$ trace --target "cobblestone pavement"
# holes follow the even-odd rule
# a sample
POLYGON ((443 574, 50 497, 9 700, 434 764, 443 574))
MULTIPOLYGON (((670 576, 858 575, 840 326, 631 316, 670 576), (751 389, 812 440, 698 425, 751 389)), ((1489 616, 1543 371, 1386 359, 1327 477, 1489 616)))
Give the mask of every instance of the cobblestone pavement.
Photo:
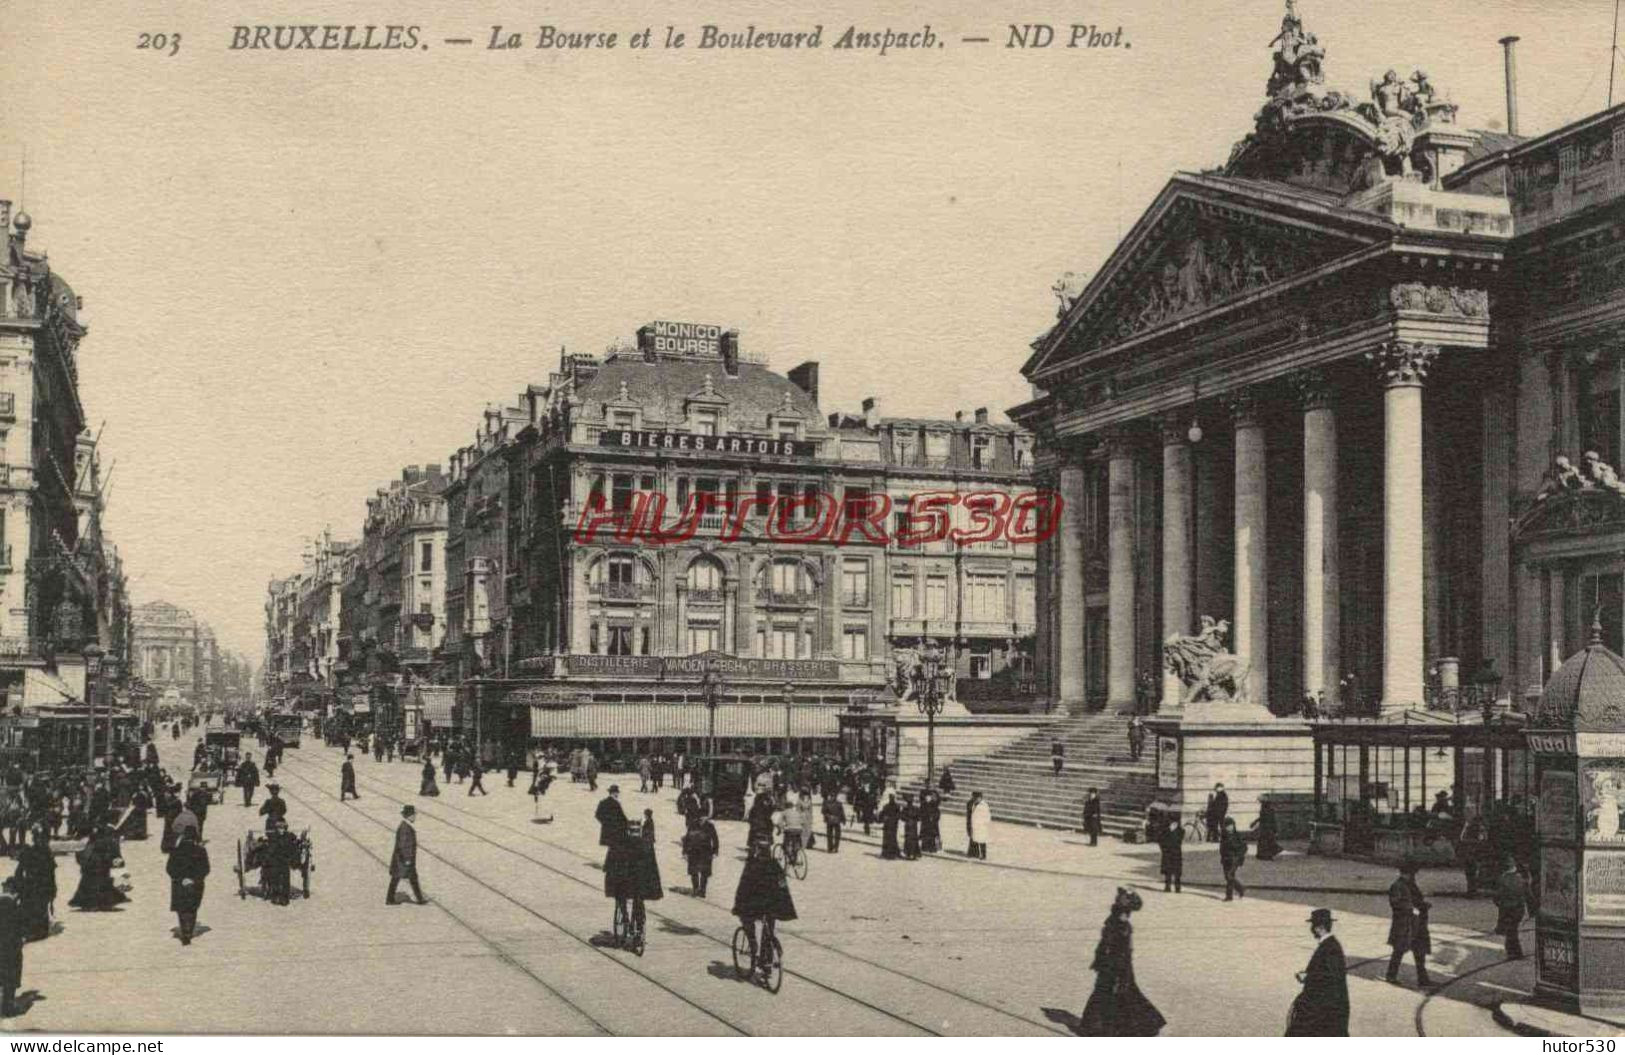
MULTIPOLYGON (((1434 898, 1435 992, 1418 993, 1408 963, 1399 986, 1384 984, 1387 869, 1293 854, 1245 866, 1248 898, 1222 903, 1216 854, 1206 845, 1187 848, 1185 894, 1162 894, 1154 849, 998 823, 986 864, 962 856, 962 822, 943 820, 950 851, 915 862, 884 861, 857 827, 837 855, 814 851, 807 880, 791 882, 800 919, 781 928, 789 971, 778 995, 736 979, 731 965, 732 899, 742 860, 743 824, 719 823, 723 846, 707 899, 692 898, 677 844, 681 828, 672 792, 640 794, 636 777, 602 777, 599 790, 619 782, 627 812, 653 810, 665 898, 651 905, 646 956, 611 948, 592 793, 564 778, 538 804, 497 771, 486 775, 487 796, 467 796, 467 784, 443 785, 441 798, 417 797, 419 765, 356 759, 361 799, 338 803, 340 752, 308 738, 278 772, 293 829, 308 829, 316 848, 312 898, 283 908, 238 892, 234 868, 237 840, 260 821, 235 792, 210 811, 204 830, 213 868, 193 946, 177 942, 157 838, 125 846, 134 900, 116 913, 84 914, 65 908, 78 876, 72 857, 59 857, 59 935, 25 950, 26 1012, 5 1028, 54 1031, 666 1034, 1064 1035, 1093 983, 1088 966, 1115 886, 1132 881, 1145 893, 1145 909, 1135 916, 1135 965, 1141 987, 1170 1020, 1165 1035, 1278 1035, 1313 944, 1305 922, 1310 906, 1333 907, 1351 966, 1352 1033, 1367 1035, 1503 1035, 1488 1007, 1532 989, 1532 961, 1504 963, 1490 902, 1465 898, 1459 873, 1423 873, 1422 885, 1434 898), (402 803, 419 809, 420 872, 430 905, 384 905, 388 860, 402 803)), ((183 769, 196 737, 159 744, 171 772, 183 769)))

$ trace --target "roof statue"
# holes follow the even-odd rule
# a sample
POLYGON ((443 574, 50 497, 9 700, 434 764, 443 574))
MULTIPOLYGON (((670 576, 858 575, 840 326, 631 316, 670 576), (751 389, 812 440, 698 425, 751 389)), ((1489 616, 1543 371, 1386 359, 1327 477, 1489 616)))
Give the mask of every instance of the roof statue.
POLYGON ((1454 125, 1458 107, 1444 99, 1421 69, 1403 79, 1397 70, 1388 70, 1380 80, 1369 82, 1370 101, 1357 104, 1344 92, 1326 89, 1323 65, 1327 53, 1314 34, 1307 31, 1293 0, 1287 0, 1280 31, 1270 43, 1274 49, 1272 71, 1266 86, 1266 101, 1256 117, 1256 132, 1238 144, 1231 157, 1232 164, 1260 139, 1282 137, 1294 122, 1313 115, 1339 115, 1361 139, 1366 140, 1388 179, 1413 177, 1412 153, 1416 137, 1435 125, 1454 125))
POLYGON ((1069 270, 1061 276, 1050 289, 1059 301, 1058 316, 1063 318, 1082 294, 1088 282, 1083 276, 1069 270))

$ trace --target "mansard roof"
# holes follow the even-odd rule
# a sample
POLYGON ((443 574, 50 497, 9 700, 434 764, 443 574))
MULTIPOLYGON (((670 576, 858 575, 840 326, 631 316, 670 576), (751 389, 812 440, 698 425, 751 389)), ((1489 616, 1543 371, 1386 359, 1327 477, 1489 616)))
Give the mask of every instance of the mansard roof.
POLYGON ((708 375, 717 400, 727 403, 730 422, 767 428, 770 414, 785 414, 786 396, 792 412, 807 421, 814 430, 822 421, 818 406, 802 388, 764 366, 739 361, 737 374, 728 374, 721 359, 696 360, 664 358, 652 362, 629 356, 609 358, 575 394, 595 416, 604 403, 622 403, 621 390, 624 384, 627 400, 642 407, 646 425, 679 424, 686 420, 685 402, 705 390, 708 375))

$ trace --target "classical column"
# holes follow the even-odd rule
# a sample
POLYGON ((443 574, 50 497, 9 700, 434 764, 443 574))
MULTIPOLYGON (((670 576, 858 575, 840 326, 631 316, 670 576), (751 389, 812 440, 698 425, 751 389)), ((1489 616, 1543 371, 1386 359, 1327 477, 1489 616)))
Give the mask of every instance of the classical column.
POLYGON ((1229 400, 1235 428, 1234 575, 1234 616, 1231 634, 1232 652, 1249 663, 1249 702, 1266 707, 1268 702, 1268 629, 1266 547, 1267 490, 1265 436, 1255 394, 1246 389, 1229 400))
POLYGON ((1079 708, 1085 703, 1084 648, 1085 594, 1084 571, 1084 548, 1086 485, 1085 467, 1074 452, 1062 450, 1058 476, 1062 505, 1060 529, 1052 540, 1059 567, 1059 598, 1051 619, 1054 632, 1051 648, 1055 658, 1058 705, 1068 708, 1079 708))
MULTIPOLYGON (((1188 635, 1192 630, 1191 530, 1192 526, 1192 457, 1187 441, 1184 415, 1168 414, 1159 422, 1162 439, 1163 488, 1161 566, 1162 576, 1162 640, 1173 634, 1188 635)), ((1180 706, 1183 686, 1178 677, 1163 669, 1162 710, 1169 710, 1180 706)))
POLYGON ((1108 616, 1108 708, 1133 707, 1135 700, 1135 465, 1132 433, 1118 428, 1105 437, 1105 453, 1108 465, 1108 529, 1109 533, 1108 616))
POLYGON ((674 655, 690 655, 687 614, 688 604, 688 584, 685 576, 676 581, 676 644, 670 653, 674 655))
POLYGON ((1304 600, 1301 645, 1303 652, 1303 685, 1306 693, 1334 693, 1340 679, 1339 558, 1337 473, 1338 469, 1336 416, 1331 404, 1331 385, 1320 370, 1308 370, 1293 378, 1304 415, 1304 551, 1303 580, 1304 600))
POLYGON ((737 648, 735 629, 737 617, 736 613, 737 603, 737 583, 729 579, 725 579, 722 629, 719 644, 720 650, 737 656, 741 654, 737 648))
POLYGON ((1439 352, 1436 346, 1389 341, 1367 355, 1384 382, 1384 625, 1382 707, 1385 712, 1398 712, 1424 704, 1422 437, 1422 386, 1428 368, 1439 352))

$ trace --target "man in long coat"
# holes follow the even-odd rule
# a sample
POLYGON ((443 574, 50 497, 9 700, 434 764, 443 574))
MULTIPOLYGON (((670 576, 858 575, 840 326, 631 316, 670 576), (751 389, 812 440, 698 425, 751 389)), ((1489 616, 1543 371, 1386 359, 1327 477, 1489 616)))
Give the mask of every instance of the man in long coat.
POLYGON ((259 811, 260 815, 266 818, 266 829, 272 827, 275 823, 284 819, 287 812, 287 805, 280 795, 281 785, 275 782, 267 785, 269 796, 262 804, 259 811))
POLYGON ((359 799, 359 795, 356 789, 356 776, 351 755, 346 755, 345 759, 341 766, 341 802, 345 801, 347 796, 359 799))
POLYGON ((14 879, 8 878, 0 886, 0 1017, 10 1017, 18 1013, 15 1001, 16 992, 20 986, 23 967, 24 924, 23 911, 16 892, 14 879))
POLYGON ((1183 844, 1186 832, 1175 817, 1164 818, 1162 829, 1157 838, 1160 851, 1160 869, 1165 885, 1165 892, 1182 893, 1183 844))
POLYGON ((1529 883, 1519 871, 1514 858, 1507 856, 1502 863, 1502 873, 1498 878, 1495 896, 1498 914, 1495 932, 1504 936, 1506 953, 1509 960, 1523 959, 1525 954, 1521 944, 1520 927, 1524 918, 1529 896, 1529 883))
POLYGON ((413 821, 415 817, 415 808, 409 804, 402 807, 402 820, 397 829, 394 847, 390 864, 390 881, 386 895, 386 905, 396 904, 395 894, 399 883, 403 878, 409 882, 417 904, 425 904, 426 900, 421 892, 416 865, 417 841, 413 821))
POLYGON ((166 869, 171 881, 171 910, 177 914, 180 941, 184 945, 190 944, 195 931, 197 914, 204 893, 205 879, 209 872, 210 865, 206 850, 197 839, 195 830, 188 829, 170 856, 166 869))
POLYGON ((1101 830, 1101 805, 1097 788, 1090 786, 1083 808, 1083 826, 1090 839, 1090 846, 1097 846, 1101 830))
POLYGON ((1430 904, 1425 900, 1415 878, 1419 866, 1414 861, 1406 860, 1399 866, 1400 873, 1389 888, 1391 923, 1387 943, 1393 948, 1386 972, 1386 980, 1397 985, 1399 965, 1405 954, 1410 951, 1416 966, 1418 985, 1425 988, 1431 985, 1426 969, 1426 955, 1432 951, 1427 917, 1430 904))
POLYGON ((236 781, 243 794, 243 805, 247 807, 252 806, 252 799, 260 781, 258 768, 252 759, 252 754, 247 753, 238 768, 236 774, 236 781))
POLYGON ((1339 941, 1332 933, 1333 918, 1330 909, 1314 909, 1309 920, 1312 934, 1318 943, 1306 969, 1297 976, 1303 988, 1292 1004, 1286 1036, 1347 1036, 1350 1010, 1345 956, 1339 941))
POLYGON ((1215 789, 1208 802, 1205 818, 1208 842, 1221 842, 1224 825, 1228 812, 1228 796, 1222 783, 1215 784, 1215 789))

